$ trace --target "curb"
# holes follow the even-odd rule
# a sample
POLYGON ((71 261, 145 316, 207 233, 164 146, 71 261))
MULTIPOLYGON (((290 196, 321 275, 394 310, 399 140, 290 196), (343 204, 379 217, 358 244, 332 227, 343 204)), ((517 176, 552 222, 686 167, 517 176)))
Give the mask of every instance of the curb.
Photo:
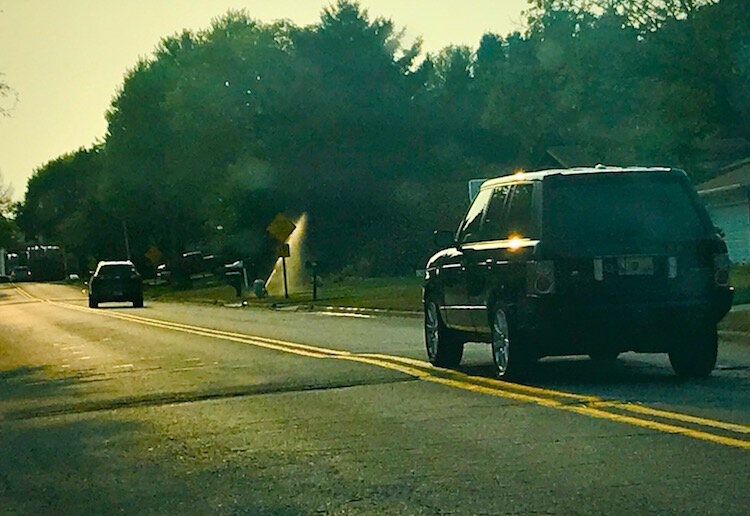
POLYGON ((742 337, 750 339, 750 332, 746 332, 734 330, 718 330, 718 334, 722 336, 735 337, 742 337))
POLYGON ((356 313, 366 315, 397 316, 400 317, 421 317, 424 313, 420 311, 406 310, 382 309, 370 308, 326 306, 324 307, 313 307, 313 311, 320 311, 342 313, 356 313))
POLYGON ((279 304, 270 305, 273 310, 282 311, 303 311, 308 312, 354 314, 378 316, 401 317, 420 317, 424 314, 420 311, 387 309, 341 306, 321 306, 301 304, 302 305, 292 304, 279 304))

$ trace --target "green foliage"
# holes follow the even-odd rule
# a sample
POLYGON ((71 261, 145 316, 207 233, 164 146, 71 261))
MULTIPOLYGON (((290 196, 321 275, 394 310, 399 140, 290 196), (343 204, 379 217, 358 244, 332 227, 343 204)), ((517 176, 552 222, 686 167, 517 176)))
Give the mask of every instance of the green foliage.
POLYGON ((165 38, 150 56, 128 72, 107 113, 108 129, 104 143, 54 160, 35 172, 17 219, 29 238, 58 240, 76 252, 81 262, 122 252, 122 222, 127 223, 134 258, 155 245, 172 261, 185 251, 199 248, 254 261, 261 271, 273 260, 273 244, 264 231, 277 212, 310 215, 309 250, 329 270, 364 263, 372 274, 405 272, 420 266, 431 249, 430 234, 435 225, 454 224, 466 204, 466 179, 548 164, 547 150, 556 146, 584 147, 593 160, 622 164, 665 164, 686 167, 697 179, 710 172, 702 168, 697 145, 706 138, 750 137, 750 4, 745 0, 530 0, 527 33, 483 35, 476 50, 455 45, 421 58, 420 41, 409 43, 391 20, 372 17, 355 2, 341 0, 323 10, 318 23, 302 28, 283 21, 264 25, 242 11, 230 11, 201 32, 185 32, 165 38))
POLYGON ((102 174, 103 154, 102 145, 96 145, 91 148, 64 155, 38 168, 29 180, 24 200, 16 209, 16 222, 29 241, 63 244, 67 252, 75 259, 71 264, 71 270, 76 270, 76 264, 81 272, 85 271, 90 257, 104 258, 121 258, 124 254, 119 226, 112 216, 110 210, 97 199, 97 185, 102 174))

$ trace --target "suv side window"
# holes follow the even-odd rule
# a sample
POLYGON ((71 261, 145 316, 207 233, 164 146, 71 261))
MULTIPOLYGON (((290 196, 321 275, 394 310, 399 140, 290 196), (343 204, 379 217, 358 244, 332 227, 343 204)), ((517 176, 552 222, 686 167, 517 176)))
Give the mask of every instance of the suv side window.
POLYGON ((507 217, 507 230, 505 238, 511 237, 510 235, 528 238, 535 237, 534 233, 533 214, 533 206, 532 201, 534 185, 529 182, 524 184, 519 184, 515 186, 507 217))
POLYGON ((482 225, 482 240, 501 240, 506 239, 508 234, 507 227, 506 207, 509 196, 512 190, 512 185, 506 185, 495 189, 489 203, 482 225))
POLYGON ((458 240, 459 243, 468 243, 480 241, 480 226, 484 210, 491 195, 491 190, 481 190, 470 207, 459 231, 458 240))

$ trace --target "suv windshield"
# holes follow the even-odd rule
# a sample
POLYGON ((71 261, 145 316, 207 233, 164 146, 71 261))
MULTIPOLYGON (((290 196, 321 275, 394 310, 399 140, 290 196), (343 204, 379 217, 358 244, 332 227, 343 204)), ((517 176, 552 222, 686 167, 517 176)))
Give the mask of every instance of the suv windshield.
POLYGON ((689 192, 687 184, 679 177, 644 173, 625 174, 599 174, 588 176, 579 175, 554 177, 545 185, 543 222, 546 238, 558 249, 589 251, 610 249, 622 246, 632 250, 640 245, 683 242, 703 237, 707 233, 697 207, 689 192))

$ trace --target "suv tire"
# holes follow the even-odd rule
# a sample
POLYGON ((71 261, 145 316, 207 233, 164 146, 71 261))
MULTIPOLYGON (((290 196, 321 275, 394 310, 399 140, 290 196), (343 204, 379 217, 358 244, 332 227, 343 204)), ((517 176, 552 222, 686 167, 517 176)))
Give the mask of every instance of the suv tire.
POLYGON ((134 299, 133 302, 133 307, 136 308, 143 308, 144 304, 143 297, 141 296, 139 297, 134 299))
POLYGON ((89 297, 88 302, 89 308, 98 308, 98 303, 95 299, 90 296, 89 297))
POLYGON ((718 348, 718 342, 717 329, 715 325, 706 325, 684 335, 669 353, 670 362, 676 374, 681 377, 692 378, 706 377, 710 375, 716 364, 718 348))
POLYGON ((536 359, 530 351, 524 344, 524 340, 518 336, 512 336, 511 325, 503 308, 496 306, 490 309, 489 319, 492 353, 495 377, 503 379, 512 378, 521 378, 531 370, 536 359))
POLYGON ((428 298, 424 305, 425 317, 425 340, 427 355, 431 364, 439 367, 456 368, 460 363, 463 355, 464 343, 456 332, 446 327, 441 318, 438 303, 434 298, 428 298))

